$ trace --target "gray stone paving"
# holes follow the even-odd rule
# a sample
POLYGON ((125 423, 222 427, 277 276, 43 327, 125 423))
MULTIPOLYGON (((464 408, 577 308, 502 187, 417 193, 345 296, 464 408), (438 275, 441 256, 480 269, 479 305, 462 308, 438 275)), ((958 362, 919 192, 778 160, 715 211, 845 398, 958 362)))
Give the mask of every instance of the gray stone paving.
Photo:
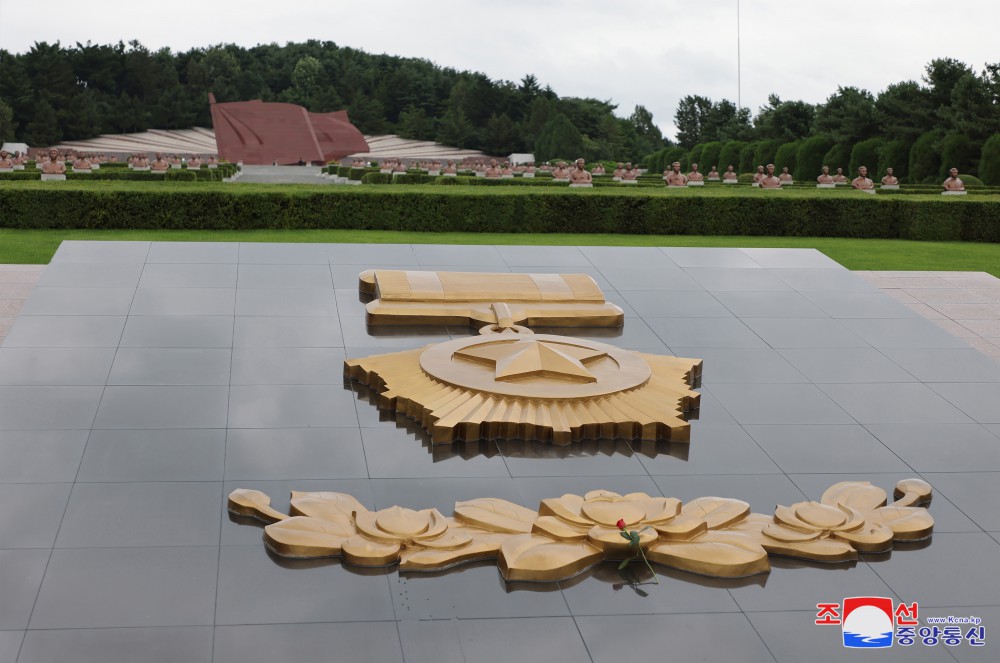
POLYGON ((343 661, 579 660, 844 661, 837 628, 814 626, 815 604, 865 594, 920 602, 922 616, 979 615, 987 627, 987 648, 913 645, 879 652, 879 660, 997 660, 992 637, 1000 613, 1000 365, 868 282, 813 250, 222 244, 64 242, 0 348, 0 661, 343 661), (746 500, 758 512, 813 498, 838 480, 869 480, 886 489, 913 475, 935 486, 935 534, 931 542, 833 567, 773 558, 771 575, 743 580, 707 579, 661 568, 658 586, 622 587, 612 564, 567 582, 536 586, 505 585, 492 563, 432 575, 400 575, 397 569, 358 570, 335 560, 295 562, 268 555, 259 528, 227 517, 224 497, 237 486, 265 491, 284 510, 290 489, 349 492, 371 509, 399 505, 450 511, 454 501, 491 495, 535 508, 541 498, 601 488, 691 498, 712 494, 746 500), (369 335, 356 289, 359 270, 381 267, 591 273, 627 312, 624 330, 559 330, 635 349, 705 358, 702 406, 689 446, 606 441, 561 448, 527 442, 485 442, 433 447, 413 423, 378 412, 362 389, 342 381, 341 360, 470 334, 467 328, 404 329, 369 335))
POLYGON ((986 355, 1000 359, 1000 279, 984 272, 900 272, 869 271, 856 273, 894 298, 954 335, 962 338, 970 345, 986 355))

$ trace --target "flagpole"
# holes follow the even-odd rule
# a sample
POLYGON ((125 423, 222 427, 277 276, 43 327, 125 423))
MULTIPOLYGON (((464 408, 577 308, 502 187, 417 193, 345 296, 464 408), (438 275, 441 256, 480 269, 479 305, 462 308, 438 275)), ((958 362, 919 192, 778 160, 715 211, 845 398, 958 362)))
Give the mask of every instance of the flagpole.
POLYGON ((736 14, 737 18, 737 53, 738 75, 738 96, 737 109, 738 113, 742 107, 741 100, 741 54, 740 31, 740 0, 736 0, 737 10, 736 14))

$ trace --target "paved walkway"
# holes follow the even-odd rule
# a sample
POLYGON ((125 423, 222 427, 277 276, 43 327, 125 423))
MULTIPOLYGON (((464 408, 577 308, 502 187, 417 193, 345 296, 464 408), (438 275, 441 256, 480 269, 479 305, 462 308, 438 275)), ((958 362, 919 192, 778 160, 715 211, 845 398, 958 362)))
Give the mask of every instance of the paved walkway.
MULTIPOLYGON (((956 336, 962 338, 986 355, 1000 359, 1000 279, 983 272, 920 272, 858 271, 857 274, 956 336)), ((0 342, 2 342, 28 296, 43 274, 46 265, 0 265, 0 342)))
POLYGON ((38 282, 44 272, 45 265, 0 265, 0 342, 2 342, 31 291, 38 282))
POLYGON ((239 183, 304 184, 324 185, 333 184, 333 180, 320 177, 323 168, 312 166, 262 166, 244 165, 242 169, 242 176, 235 182, 239 183))
POLYGON ((988 356, 1000 359, 1000 279, 984 272, 930 272, 860 271, 855 273, 869 281, 894 298, 902 302, 956 336, 961 338, 988 356))

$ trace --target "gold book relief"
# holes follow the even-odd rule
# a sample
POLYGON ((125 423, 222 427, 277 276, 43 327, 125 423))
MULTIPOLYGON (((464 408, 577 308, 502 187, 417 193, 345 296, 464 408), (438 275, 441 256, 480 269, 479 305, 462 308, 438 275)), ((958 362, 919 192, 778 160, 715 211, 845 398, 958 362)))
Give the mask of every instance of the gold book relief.
POLYGON ((371 270, 361 273, 358 287, 362 294, 375 297, 366 305, 368 325, 374 326, 423 325, 468 325, 476 327, 496 324, 498 319, 493 304, 504 304, 509 326, 622 327, 625 316, 621 308, 606 301, 603 293, 593 278, 585 274, 531 274, 371 270))

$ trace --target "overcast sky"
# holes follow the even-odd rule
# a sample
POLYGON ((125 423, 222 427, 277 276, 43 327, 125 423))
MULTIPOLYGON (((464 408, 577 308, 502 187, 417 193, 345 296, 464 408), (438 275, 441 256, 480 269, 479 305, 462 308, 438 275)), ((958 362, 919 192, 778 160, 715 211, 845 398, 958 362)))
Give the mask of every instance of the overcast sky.
MULTIPOLYGON (((444 66, 481 71, 491 77, 517 81, 529 72, 563 96, 581 96, 615 100, 620 115, 628 115, 636 104, 646 105, 665 134, 672 135, 677 100, 688 94, 737 100, 737 0, 682 1, 676 0, 366 0, 224 0, 214 2, 199 0, 0 0, 0 48, 22 53, 37 41, 112 43, 137 39, 150 48, 168 47, 178 50, 231 42, 243 45, 320 39, 375 52, 425 58, 444 66)), ((889 83, 921 77, 925 63, 936 57, 955 57, 980 70, 985 62, 1000 62, 1000 0, 874 0, 864 3, 740 0, 742 104, 756 111, 773 91, 783 98, 821 102, 840 85, 853 85, 877 92, 889 83)))

